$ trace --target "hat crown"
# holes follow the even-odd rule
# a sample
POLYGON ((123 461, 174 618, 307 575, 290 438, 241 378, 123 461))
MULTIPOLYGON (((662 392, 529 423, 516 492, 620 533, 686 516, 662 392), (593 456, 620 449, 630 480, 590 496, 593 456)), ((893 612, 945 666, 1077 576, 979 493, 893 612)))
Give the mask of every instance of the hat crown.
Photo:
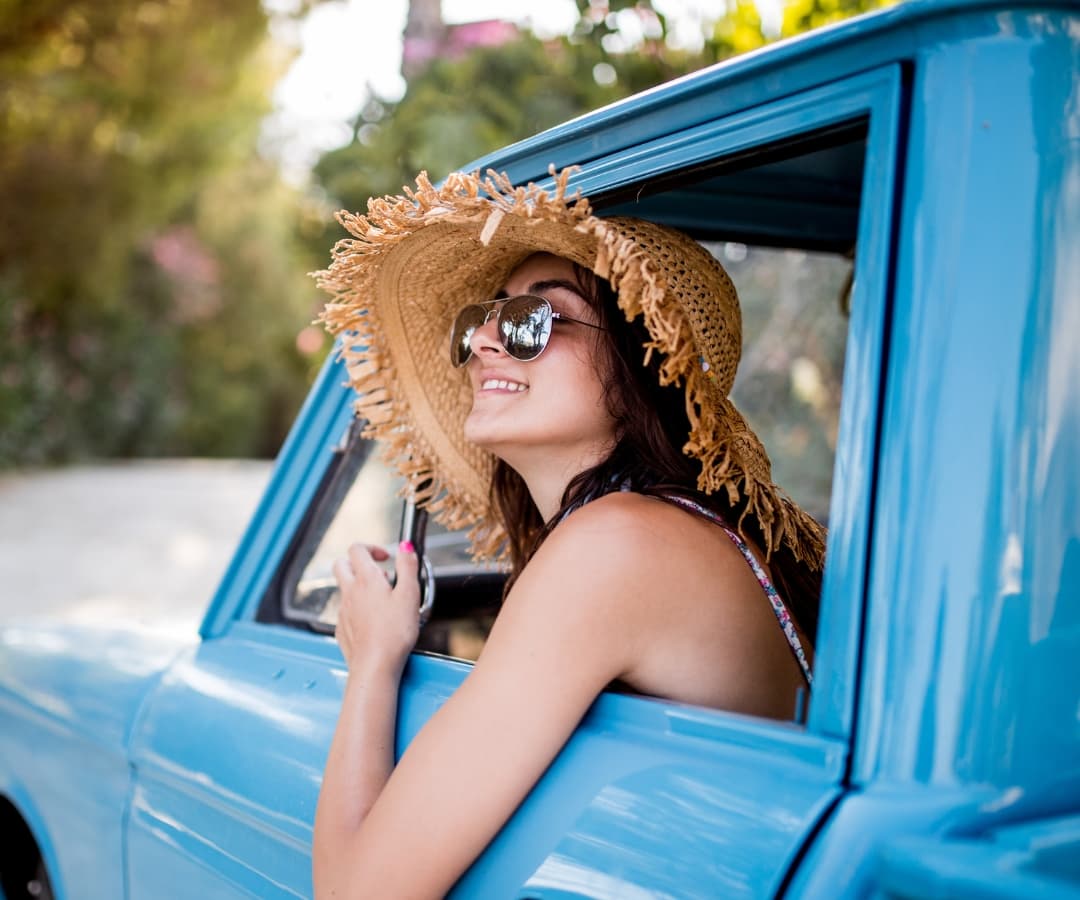
POLYGON ((741 311, 735 286, 723 265, 704 247, 684 233, 669 227, 644 220, 624 217, 601 220, 638 249, 653 271, 665 296, 665 304, 678 308, 690 330, 690 340, 699 353, 699 364, 713 384, 718 397, 726 397, 732 388, 741 354, 741 311))

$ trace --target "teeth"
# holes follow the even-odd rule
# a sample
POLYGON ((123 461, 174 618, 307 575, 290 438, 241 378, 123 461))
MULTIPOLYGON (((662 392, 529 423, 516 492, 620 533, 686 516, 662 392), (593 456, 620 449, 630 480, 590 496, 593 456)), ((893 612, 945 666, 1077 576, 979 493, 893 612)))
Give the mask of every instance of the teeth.
POLYGON ((488 379, 482 383, 481 388, 484 390, 490 390, 494 389, 507 390, 518 392, 522 392, 527 389, 526 385, 506 380, 488 379))

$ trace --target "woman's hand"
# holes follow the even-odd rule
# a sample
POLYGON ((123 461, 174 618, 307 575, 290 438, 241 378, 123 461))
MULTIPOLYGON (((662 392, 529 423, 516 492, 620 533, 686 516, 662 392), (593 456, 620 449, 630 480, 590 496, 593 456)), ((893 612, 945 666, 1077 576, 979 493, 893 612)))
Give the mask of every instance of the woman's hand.
POLYGON ((340 600, 336 637, 351 673, 361 667, 368 671, 389 671, 399 675, 418 637, 420 596, 417 556, 411 542, 405 541, 399 545, 396 561, 396 585, 391 587, 386 573, 377 563, 391 558, 385 550, 375 545, 354 544, 349 548, 347 559, 335 560, 333 572, 339 586, 340 600))

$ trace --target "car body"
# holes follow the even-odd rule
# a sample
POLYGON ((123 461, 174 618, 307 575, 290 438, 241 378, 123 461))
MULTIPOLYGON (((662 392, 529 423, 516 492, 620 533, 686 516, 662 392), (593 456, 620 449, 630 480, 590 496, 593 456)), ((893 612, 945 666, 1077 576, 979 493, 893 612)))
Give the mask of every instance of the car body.
MULTIPOLYGON (((580 118, 479 161, 521 182, 548 178, 549 166, 581 165, 576 181, 601 214, 629 213, 680 226, 717 249, 735 267, 751 251, 764 261, 740 292, 771 338, 744 354, 772 383, 811 424, 773 429, 786 449, 773 460, 793 473, 820 443, 831 459, 820 479, 830 531, 812 697, 796 722, 775 722, 621 693, 603 693, 535 789, 453 891, 459 897, 1054 897, 1080 893, 1080 124, 1080 16, 1071 2, 908 3, 728 62, 580 118), (848 266, 826 292, 840 339, 780 324, 828 279, 804 267, 825 257, 848 266), (793 336, 839 349, 839 371, 825 370, 793 336), (823 384, 833 378, 839 400, 830 413, 823 384)), ((313 813, 346 673, 331 631, 333 589, 316 563, 347 495, 393 510, 389 485, 355 488, 376 465, 357 429, 341 364, 329 359, 281 452, 268 488, 196 636, 128 627, 17 626, 0 633, 0 810, 7 842, 0 855, 5 887, 42 867, 56 897, 289 897, 309 895, 313 813)), ((500 575, 454 560, 459 538, 433 535, 435 617, 405 673, 399 715, 398 752, 469 672, 469 642, 496 608, 500 575)), ((416 810, 417 865, 430 839, 416 810)), ((747 414, 768 429, 771 403, 747 414)))

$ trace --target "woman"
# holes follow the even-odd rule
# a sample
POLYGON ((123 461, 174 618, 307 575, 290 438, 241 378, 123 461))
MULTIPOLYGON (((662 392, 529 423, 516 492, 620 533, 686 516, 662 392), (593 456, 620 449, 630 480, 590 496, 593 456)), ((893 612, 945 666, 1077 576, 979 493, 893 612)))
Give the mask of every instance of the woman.
POLYGON ((323 317, 342 336, 359 408, 418 498, 449 526, 472 525, 473 551, 480 557, 510 556, 511 572, 504 603, 473 672, 413 740, 395 769, 393 753, 398 682, 419 630, 417 560, 409 545, 399 548, 393 589, 377 564, 386 553, 356 544, 334 568, 342 598, 337 635, 349 669, 340 718, 329 755, 316 817, 313 865, 318 896, 441 897, 492 839, 558 752, 597 695, 613 683, 657 697, 787 719, 812 678, 808 663, 825 533, 771 483, 765 451, 728 399, 741 342, 737 297, 722 266, 687 236, 646 222, 596 219, 584 199, 567 195, 569 171, 562 172, 553 192, 513 187, 505 178, 455 174, 436 190, 422 175, 414 193, 370 202, 367 217, 341 217, 355 239, 341 242, 320 283, 334 295, 323 317), (425 835, 423 865, 416 865, 413 827, 422 810, 425 835), (776 579, 791 596, 795 620, 771 584, 776 579))

